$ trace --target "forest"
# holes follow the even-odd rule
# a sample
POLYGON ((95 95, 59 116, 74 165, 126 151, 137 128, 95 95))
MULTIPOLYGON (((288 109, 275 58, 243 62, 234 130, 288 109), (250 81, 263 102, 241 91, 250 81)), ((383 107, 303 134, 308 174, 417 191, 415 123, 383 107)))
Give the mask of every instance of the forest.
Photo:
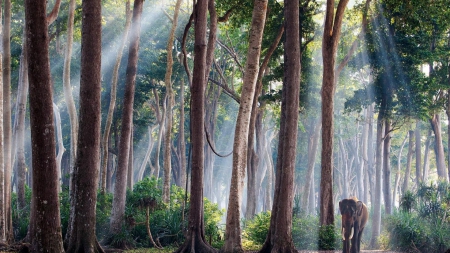
POLYGON ((134 0, 5 0, 1 2, 0 105, 0 252, 198 252, 205 253, 330 251, 355 252, 377 250, 404 252, 450 252, 450 5, 446 0, 134 0), (349 202, 357 206, 346 209, 349 202))

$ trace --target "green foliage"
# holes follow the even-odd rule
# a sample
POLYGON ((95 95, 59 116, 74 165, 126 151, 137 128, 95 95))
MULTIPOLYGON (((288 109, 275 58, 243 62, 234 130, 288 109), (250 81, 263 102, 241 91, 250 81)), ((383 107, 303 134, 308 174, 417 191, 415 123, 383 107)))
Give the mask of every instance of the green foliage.
POLYGON ((269 230, 270 224, 271 212, 269 211, 267 212, 263 212, 256 215, 255 215, 253 219, 244 222, 243 237, 247 240, 251 241, 258 245, 262 245, 264 242, 267 236, 269 230))
POLYGON ((408 193, 403 196, 400 211, 387 218, 386 224, 387 229, 385 238, 389 238, 385 243, 392 249, 408 252, 443 252, 450 247, 450 221, 449 217, 450 209, 450 200, 449 202, 450 186, 447 182, 438 182, 440 183, 427 185, 422 184, 415 193, 408 193))
POLYGON ((14 233, 14 237, 16 241, 22 240, 26 236, 28 229, 29 222, 30 216, 31 194, 31 190, 26 184, 25 187, 25 201, 26 205, 23 209, 19 210, 18 206, 17 197, 17 193, 13 192, 11 197, 12 213, 13 225, 14 233))
POLYGON ((319 237, 318 246, 320 250, 333 250, 337 248, 336 245, 340 242, 339 238, 339 233, 336 232, 335 226, 333 224, 329 225, 321 226, 319 228, 319 237))

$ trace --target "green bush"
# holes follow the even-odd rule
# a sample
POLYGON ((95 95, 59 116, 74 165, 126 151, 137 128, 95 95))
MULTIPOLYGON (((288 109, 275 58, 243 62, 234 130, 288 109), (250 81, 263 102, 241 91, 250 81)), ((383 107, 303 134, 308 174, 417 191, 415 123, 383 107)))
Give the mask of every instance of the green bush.
POLYGON ((390 248, 407 252, 443 252, 450 247, 450 221, 449 217, 450 211, 450 185, 445 182, 439 182, 438 184, 420 185, 418 189, 415 193, 409 193, 402 199, 414 199, 416 204, 401 208, 400 211, 387 218, 386 225, 387 227, 386 232, 388 240, 388 244, 390 248))
POLYGON ((268 234, 269 229, 270 225, 271 212, 270 211, 268 212, 263 212, 256 215, 255 215, 253 219, 245 221, 244 224, 243 234, 244 238, 255 243, 257 245, 262 245, 265 241, 268 234))
POLYGON ((12 220, 15 240, 18 241, 23 239, 27 234, 30 216, 31 193, 31 189, 25 184, 25 202, 26 204, 24 208, 20 210, 18 208, 17 195, 14 191, 11 196, 12 216, 12 220))

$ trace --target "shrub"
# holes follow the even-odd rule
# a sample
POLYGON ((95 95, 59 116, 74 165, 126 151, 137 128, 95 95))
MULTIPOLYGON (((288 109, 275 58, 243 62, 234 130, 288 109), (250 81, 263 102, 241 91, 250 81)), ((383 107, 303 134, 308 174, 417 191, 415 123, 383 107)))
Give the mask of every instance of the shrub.
POLYGON ((264 243, 269 231, 271 215, 271 214, 270 210, 269 212, 263 212, 256 215, 255 215, 253 219, 245 221, 244 224, 243 235, 245 239, 252 242, 256 245, 261 245, 264 243))

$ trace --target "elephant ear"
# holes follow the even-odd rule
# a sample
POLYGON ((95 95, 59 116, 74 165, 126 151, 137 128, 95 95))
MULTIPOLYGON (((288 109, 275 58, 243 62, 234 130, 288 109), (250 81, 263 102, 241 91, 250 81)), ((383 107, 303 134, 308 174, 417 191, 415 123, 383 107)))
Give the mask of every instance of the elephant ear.
POLYGON ((339 201, 339 209, 341 214, 343 214, 343 208, 342 201, 339 201))
POLYGON ((363 207, 363 202, 361 201, 357 201, 356 205, 357 213, 356 211, 357 215, 357 216, 361 216, 362 215, 363 207))

